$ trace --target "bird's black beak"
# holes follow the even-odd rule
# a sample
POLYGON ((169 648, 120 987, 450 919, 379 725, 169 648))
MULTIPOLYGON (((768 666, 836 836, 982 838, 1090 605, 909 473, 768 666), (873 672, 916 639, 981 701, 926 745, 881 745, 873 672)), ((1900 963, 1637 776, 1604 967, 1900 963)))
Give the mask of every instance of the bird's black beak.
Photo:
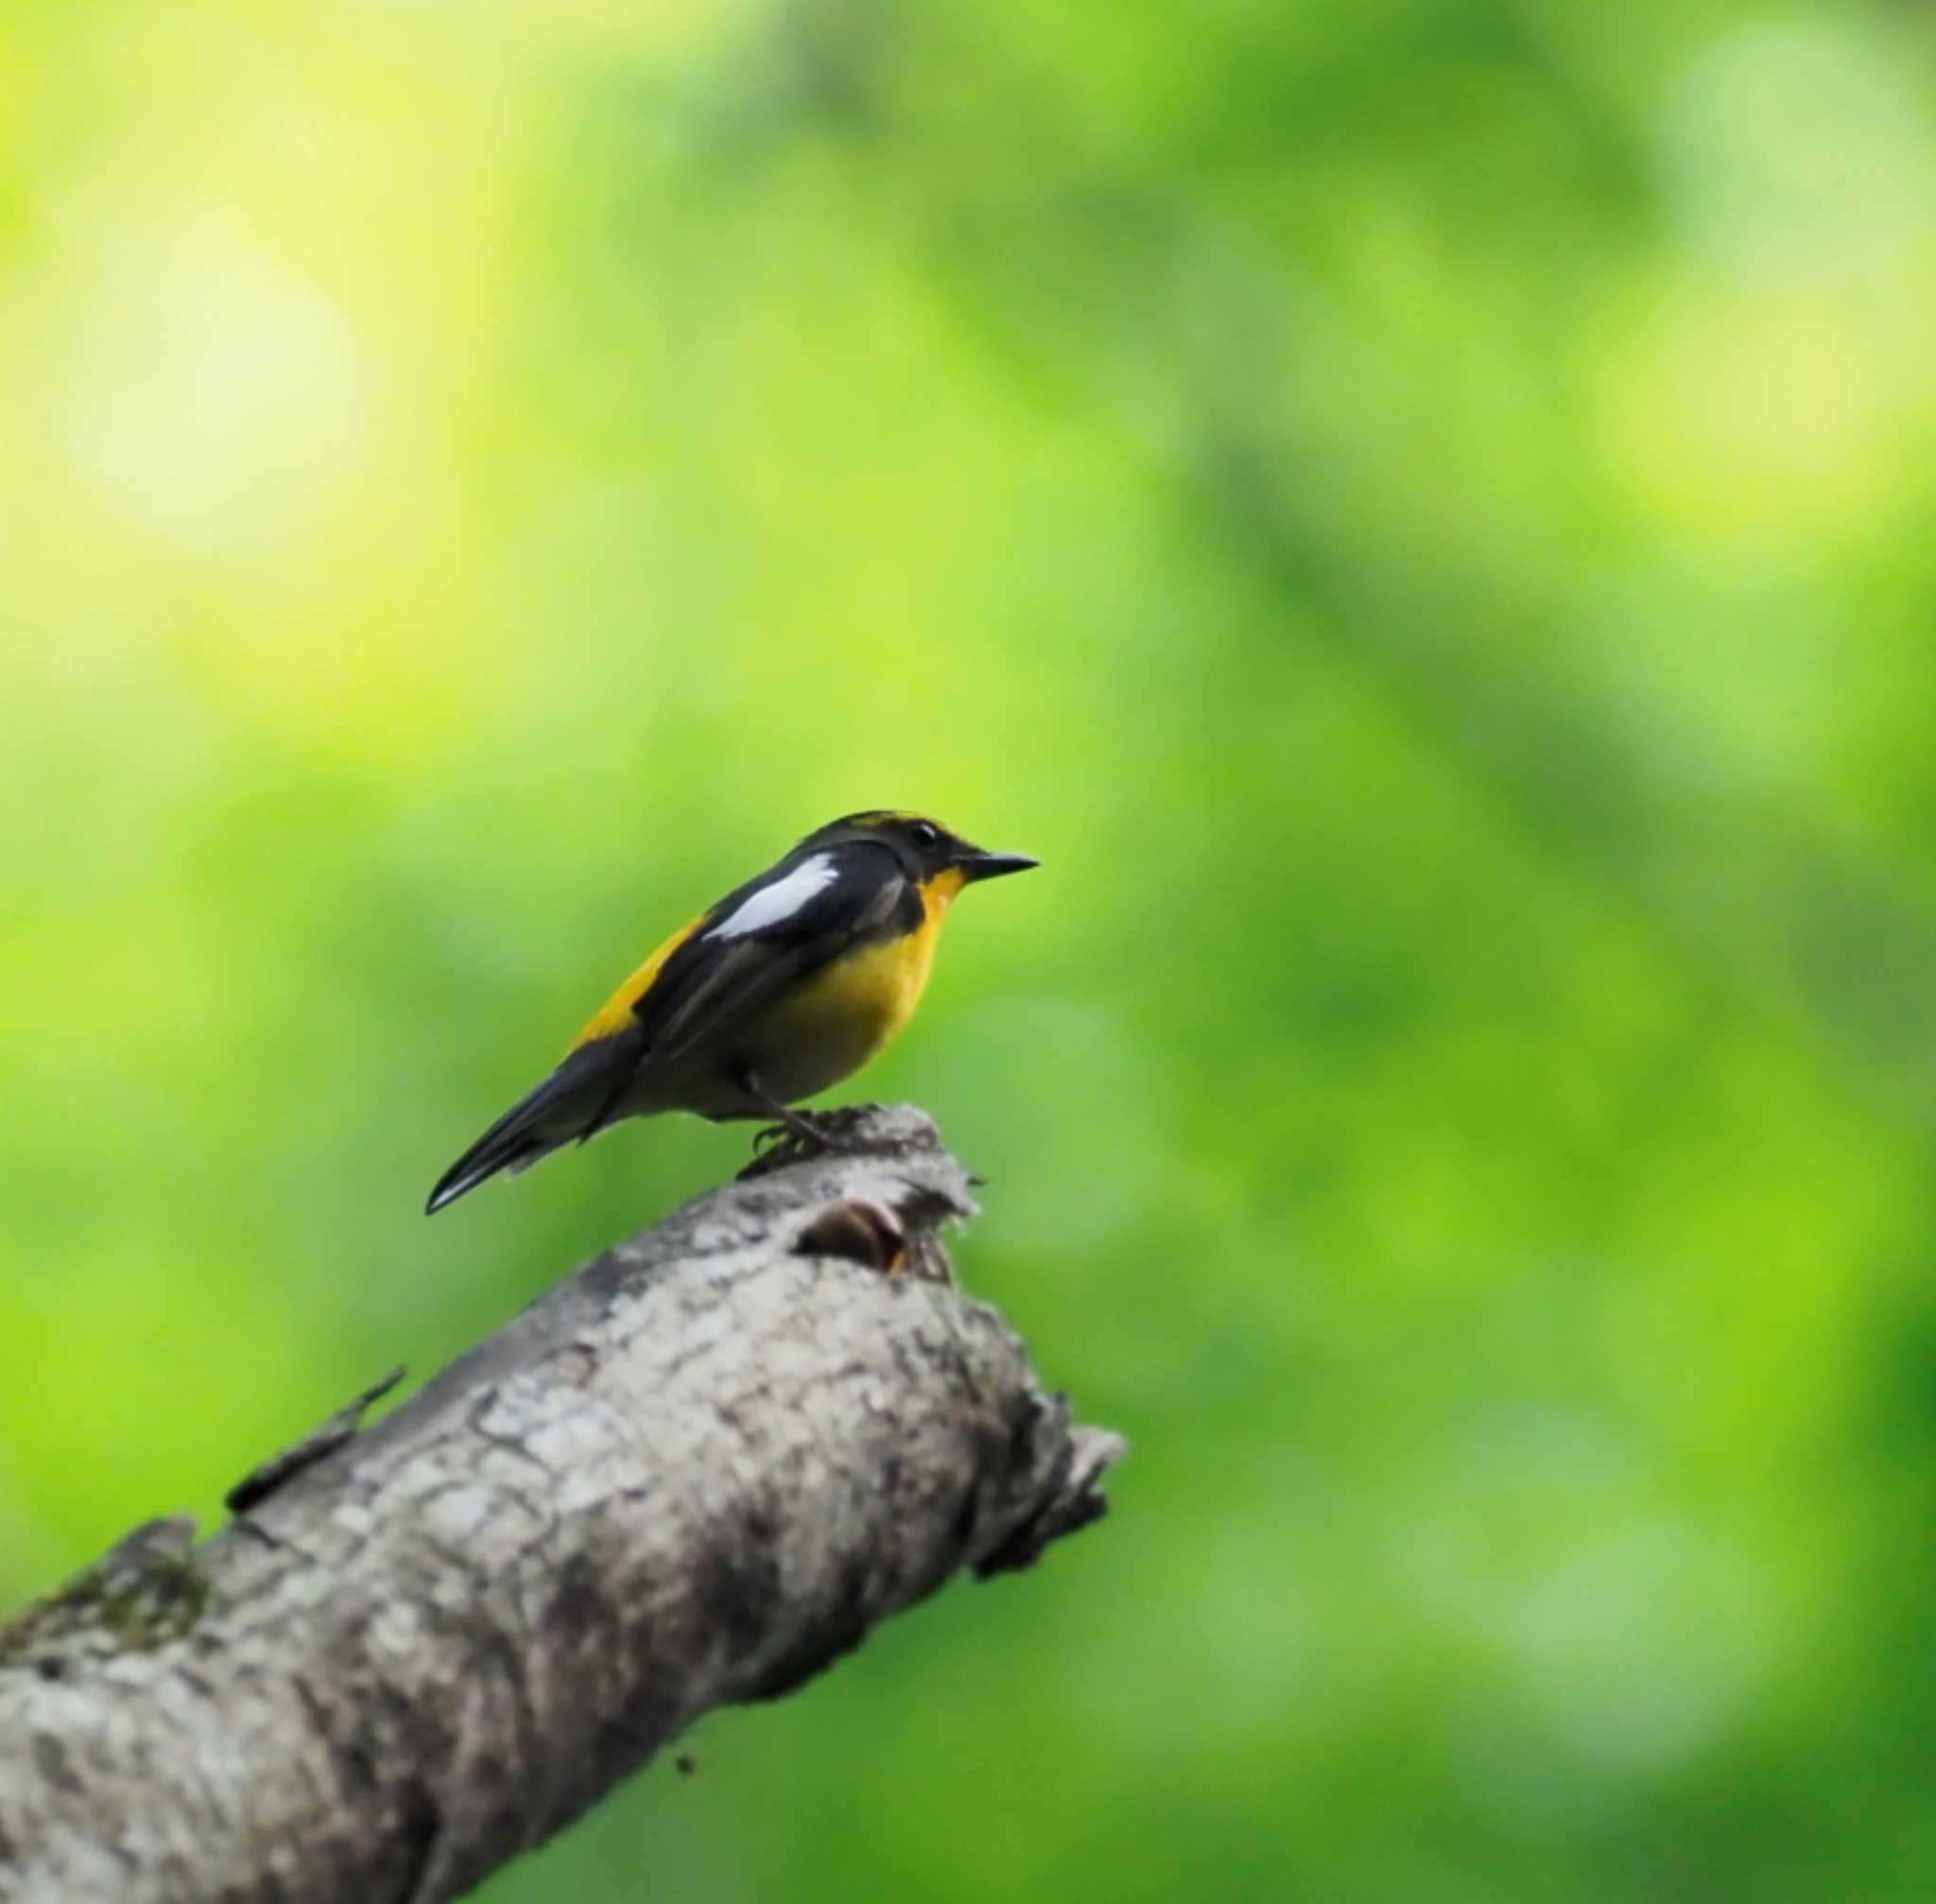
POLYGON ((966 879, 971 882, 1006 875, 1037 867, 1041 862, 1028 856, 989 852, 973 848, 956 862, 966 879))

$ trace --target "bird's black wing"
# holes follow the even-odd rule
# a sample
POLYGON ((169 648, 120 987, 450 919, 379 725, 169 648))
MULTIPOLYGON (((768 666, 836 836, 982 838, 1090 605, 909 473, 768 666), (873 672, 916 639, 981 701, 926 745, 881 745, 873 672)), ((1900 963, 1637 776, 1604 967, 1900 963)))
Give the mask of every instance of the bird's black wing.
POLYGON ((643 1065, 672 1063, 733 1022, 746 1019, 857 943, 889 936, 919 921, 923 902, 890 850, 869 841, 855 841, 789 856, 768 874, 727 896, 674 952, 633 1009, 644 1041, 643 1065))

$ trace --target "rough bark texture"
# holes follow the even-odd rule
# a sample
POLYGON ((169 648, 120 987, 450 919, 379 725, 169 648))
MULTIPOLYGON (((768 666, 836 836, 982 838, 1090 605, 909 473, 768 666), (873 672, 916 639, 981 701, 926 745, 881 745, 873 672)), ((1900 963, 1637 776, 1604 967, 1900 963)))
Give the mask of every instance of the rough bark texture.
POLYGON ((455 1896, 575 1818, 711 1707, 785 1694, 958 1571, 1028 1566, 1049 1541, 1101 1513, 1098 1475, 1122 1450, 1114 1435, 1072 1427, 1064 1401, 1042 1393, 1022 1344, 994 1312, 958 1294, 934 1233, 970 1209, 967 1180, 918 1111, 845 1113, 854 1151, 762 1168, 581 1269, 368 1431, 356 1432, 362 1401, 237 1486, 237 1519, 198 1549, 186 1520, 156 1521, 0 1633, 0 1898, 65 1904, 287 1900, 423 1904, 455 1896))

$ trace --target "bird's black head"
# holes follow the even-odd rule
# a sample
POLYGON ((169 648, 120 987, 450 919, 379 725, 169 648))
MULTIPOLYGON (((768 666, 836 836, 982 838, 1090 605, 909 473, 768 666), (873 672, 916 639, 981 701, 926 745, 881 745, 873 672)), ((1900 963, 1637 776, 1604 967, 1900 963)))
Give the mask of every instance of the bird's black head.
POLYGON ((1040 863, 1028 856, 989 852, 967 841, 935 820, 910 811, 881 809, 851 814, 821 828, 800 843, 804 848, 859 839, 876 839, 890 846, 909 874, 924 886, 942 875, 953 874, 958 885, 1029 869, 1040 863))

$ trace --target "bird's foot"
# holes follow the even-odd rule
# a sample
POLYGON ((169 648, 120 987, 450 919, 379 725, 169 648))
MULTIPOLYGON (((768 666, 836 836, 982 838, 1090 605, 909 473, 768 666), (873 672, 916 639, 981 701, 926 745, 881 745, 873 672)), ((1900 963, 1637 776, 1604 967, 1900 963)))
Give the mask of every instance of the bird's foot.
POLYGON ((787 1111, 781 1121, 754 1133, 752 1161, 741 1173, 742 1177, 757 1175, 830 1154, 855 1154, 870 1150, 865 1125, 879 1107, 860 1104, 808 1116, 796 1111, 787 1111))
POLYGON ((829 1148, 817 1131, 777 1123, 758 1130, 753 1135, 753 1151, 755 1160, 776 1164, 800 1160, 822 1152, 829 1148))
POLYGON ((797 1114, 791 1114, 786 1120, 758 1130, 753 1136, 752 1159, 741 1175, 758 1175, 821 1157, 839 1149, 813 1121, 797 1114))

